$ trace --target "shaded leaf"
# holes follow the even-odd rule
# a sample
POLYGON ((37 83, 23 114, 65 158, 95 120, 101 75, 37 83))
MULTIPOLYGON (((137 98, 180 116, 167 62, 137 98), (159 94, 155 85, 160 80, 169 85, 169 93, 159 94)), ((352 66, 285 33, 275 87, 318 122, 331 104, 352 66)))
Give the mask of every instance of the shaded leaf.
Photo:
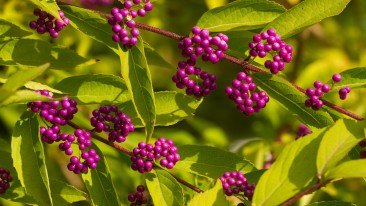
POLYGON ((41 9, 51 14, 55 17, 59 19, 60 19, 58 11, 60 10, 60 9, 57 4, 55 0, 31 0, 32 3, 36 5, 41 9))
POLYGON ((222 184, 220 181, 216 181, 216 183, 214 187, 209 190, 208 190, 203 193, 198 194, 194 196, 188 204, 188 206, 228 206, 229 204, 229 202, 227 201, 222 188, 222 184))
POLYGON ((52 198, 54 203, 54 205, 59 206, 69 205, 71 203, 86 200, 86 198, 87 194, 77 189, 73 186, 61 181, 53 179, 50 179, 51 191, 52 198))
POLYGON ((242 171, 244 174, 252 171, 256 170, 252 164, 248 161, 240 157, 233 153, 228 152, 217 148, 208 146, 190 145, 186 145, 179 147, 179 153, 181 160, 177 162, 173 170, 184 171, 202 176, 208 177, 213 179, 217 179, 221 176, 226 172, 237 171, 242 171))
POLYGON ((146 142, 148 142, 153 132, 156 119, 156 114, 155 101, 150 72, 146 60, 141 38, 139 38, 137 45, 136 45, 126 52, 123 52, 121 48, 119 48, 120 59, 121 63, 121 72, 124 79, 136 111, 142 122, 145 127, 146 137, 146 142))
POLYGON ((28 194, 32 196, 40 205, 53 205, 52 200, 48 175, 46 167, 43 145, 39 137, 39 126, 37 118, 32 112, 25 112, 20 120, 16 124, 12 136, 11 149, 14 166, 18 174, 18 178, 28 194))
POLYGON ((64 93, 68 94, 68 96, 77 100, 81 104, 94 104, 98 103, 103 104, 116 104, 125 102, 131 100, 124 80, 117 76, 100 74, 93 75, 87 74, 88 75, 73 76, 62 80, 57 84, 55 85, 55 89, 62 91, 64 93))
POLYGON ((302 31, 306 28, 314 24, 319 22, 325 18, 337 15, 343 11, 343 10, 350 1, 351 0, 321 0, 323 1, 315 0, 306 0, 293 7, 289 10, 281 15, 265 27, 264 31, 269 28, 273 28, 276 30, 277 34, 281 35, 283 39, 287 38, 296 34, 302 31))
POLYGON ((13 38, 22 37, 27 36, 32 34, 31 32, 21 29, 20 27, 4 19, 1 19, 0 17, 0 38, 8 37, 13 38))
POLYGON ((183 198, 183 190, 177 180, 172 177, 167 171, 163 170, 154 170, 154 173, 149 173, 147 174, 146 183, 147 187, 155 205, 164 206, 182 206, 184 205, 183 198))
POLYGON ((146 43, 144 41, 144 49, 146 56, 147 61, 150 66, 167 67, 165 68, 175 69, 175 67, 166 61, 156 50, 146 43))
POLYGON ((201 28, 206 28, 213 32, 219 32, 233 30, 247 30, 259 28, 272 21, 286 10, 280 5, 274 2, 265 0, 238 0, 221 7, 215 8, 206 12, 202 16, 199 20, 197 24, 201 28))
POLYGON ((323 202, 318 202, 312 203, 306 206, 356 206, 358 205, 349 202, 337 201, 325 201, 323 202))

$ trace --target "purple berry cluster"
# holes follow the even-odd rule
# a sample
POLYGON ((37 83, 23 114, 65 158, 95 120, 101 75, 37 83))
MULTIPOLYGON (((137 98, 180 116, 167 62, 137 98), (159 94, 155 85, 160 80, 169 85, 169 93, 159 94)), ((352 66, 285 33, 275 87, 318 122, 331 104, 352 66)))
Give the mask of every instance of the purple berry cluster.
MULTIPOLYGON (((345 100, 347 97, 347 95, 351 90, 349 86, 344 86, 346 87, 342 88, 338 91, 339 97, 341 100, 345 100)), ((334 74, 332 77, 333 83, 337 83, 341 81, 342 79, 341 75, 339 74, 334 74)))
MULTIPOLYGON (((39 112, 40 116, 50 123, 58 125, 65 125, 67 124, 69 120, 73 119, 74 115, 78 110, 76 106, 77 106, 77 102, 74 100, 67 97, 65 97, 60 101, 50 101, 46 102, 38 101, 28 103, 28 107, 34 112, 39 112)), ((45 90, 36 90, 36 92, 44 96, 48 97, 52 99, 54 97, 53 96, 49 91, 45 90)))
POLYGON ((359 145, 361 149, 360 153, 360 157, 361 159, 365 159, 366 157, 366 149, 365 151, 366 145, 366 139, 363 139, 363 140, 359 142, 359 145))
POLYGON ((254 58, 258 56, 258 57, 263 58, 268 54, 266 53, 271 53, 273 57, 273 61, 269 60, 265 61, 265 67, 271 70, 271 74, 276 74, 280 71, 284 71, 284 63, 289 63, 292 59, 292 51, 293 51, 292 47, 281 40, 281 36, 277 34, 273 28, 271 28, 259 34, 255 34, 253 37, 253 41, 249 43, 250 50, 249 55, 254 58))
POLYGON ((223 58, 225 52, 228 48, 227 41, 228 43, 228 37, 224 34, 220 33, 213 37, 210 36, 210 32, 206 29, 201 29, 196 26, 192 28, 192 32, 193 36, 184 38, 183 40, 179 42, 178 47, 181 51, 183 57, 188 58, 185 60, 183 60, 178 63, 178 69, 176 73, 171 79, 176 83, 177 88, 182 89, 186 88, 186 95, 193 95, 198 99, 204 96, 208 96, 211 92, 217 88, 216 81, 216 76, 207 72, 203 71, 200 67, 195 66, 197 59, 201 56, 202 61, 209 61, 214 64, 218 63, 221 58, 223 58), (194 80, 199 79, 199 83, 194 80), (189 77, 192 76, 193 78, 189 77))
POLYGON ((313 85, 315 87, 313 88, 308 88, 306 91, 306 95, 310 98, 305 101, 305 105, 308 107, 310 107, 314 110, 319 110, 323 105, 323 101, 320 99, 324 94, 329 92, 330 91, 330 87, 328 84, 324 84, 319 81, 315 81, 313 85))
POLYGON ((85 7, 90 8, 98 7, 102 6, 106 6, 111 4, 115 1, 113 0, 80 0, 80 3, 84 5, 85 7))
POLYGON ((237 109, 241 112, 249 116, 255 112, 260 112, 262 108, 264 108, 269 100, 269 98, 266 93, 267 92, 262 91, 256 92, 257 88, 251 77, 243 72, 239 72, 237 75, 237 78, 232 81, 232 86, 225 87, 225 92, 226 92, 230 100, 234 101, 237 106, 237 109))
POLYGON ((40 34, 45 34, 43 33, 49 32, 49 33, 52 38, 56 38, 59 36, 59 32, 65 27, 69 25, 70 22, 68 18, 65 17, 63 11, 59 10, 59 12, 58 10, 59 16, 62 20, 56 19, 55 17, 48 13, 37 8, 33 11, 34 15, 39 17, 38 19, 29 23, 30 28, 35 30, 40 34))
POLYGON ((298 128, 297 132, 296 133, 296 140, 309 134, 313 132, 306 126, 307 125, 301 123, 298 128))
POLYGON ((10 171, 4 168, 0 167, 0 194, 4 194, 6 191, 10 186, 10 182, 12 181, 12 177, 10 175, 10 171))
MULTIPOLYGON (((136 189, 137 191, 128 195, 128 199, 131 203, 130 206, 140 206, 144 204, 147 204, 148 200, 148 194, 143 185, 138 185, 136 189)), ((153 206, 153 204, 149 205, 152 206, 153 206)))
POLYGON ((94 116, 90 118, 90 122, 93 127, 95 132, 100 132, 104 131, 109 133, 108 140, 113 143, 115 141, 120 143, 125 141, 129 133, 134 131, 134 126, 132 123, 130 118, 119 110, 116 106, 101 106, 100 108, 93 111, 92 114, 94 116))
POLYGON ((254 193, 255 185, 249 183, 242 172, 238 171, 239 172, 225 172, 223 176, 219 178, 221 182, 226 195, 229 196, 243 192, 243 195, 247 197, 250 201, 254 193))
POLYGON ((144 17, 147 13, 153 9, 153 4, 148 0, 123 0, 123 8, 120 9, 116 7, 112 8, 111 13, 112 17, 108 19, 108 23, 112 26, 112 30, 114 34, 111 39, 116 42, 121 42, 127 49, 131 48, 138 43, 138 37, 140 33, 136 27, 136 23, 133 19, 137 17, 137 16, 144 17), (144 4, 143 8, 136 10, 132 9, 134 5, 139 5, 144 4))
POLYGON ((133 149, 133 153, 131 156, 131 162, 132 160, 131 168, 136 171, 139 171, 140 173, 149 172, 153 169, 153 160, 160 160, 160 165, 168 169, 172 169, 175 165, 180 159, 178 152, 178 148, 174 144, 173 140, 167 140, 161 136, 155 143, 155 147, 151 144, 147 144, 144 142, 140 142, 137 147, 133 149))
POLYGON ((79 159, 78 157, 74 156, 73 155, 70 159, 70 163, 67 166, 67 167, 69 171, 73 171, 75 174, 86 173, 87 173, 89 168, 91 169, 95 169, 97 167, 97 163, 100 161, 100 157, 99 156, 94 149, 90 149, 90 150, 82 152, 81 154, 81 158, 79 159), (83 159, 83 163, 82 161, 83 159))

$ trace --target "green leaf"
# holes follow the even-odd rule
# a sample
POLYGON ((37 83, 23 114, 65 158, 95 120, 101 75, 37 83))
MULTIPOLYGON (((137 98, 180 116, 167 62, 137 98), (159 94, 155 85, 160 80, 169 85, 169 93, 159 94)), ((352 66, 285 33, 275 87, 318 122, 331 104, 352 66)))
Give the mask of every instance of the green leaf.
MULTIPOLYGON (((333 90, 331 91, 338 92, 338 90, 345 87, 346 86, 348 86, 352 88, 358 88, 365 87, 366 85, 366 68, 364 67, 360 68, 356 68, 350 69, 340 73, 341 77, 342 75, 342 79, 340 82, 334 83, 333 90)), ((327 83, 331 85, 333 82, 333 80, 331 80, 327 83)))
POLYGON ((55 46, 53 46, 48 43, 44 41, 31 39, 12 39, 8 40, 0 40, 0 65, 15 65, 38 66, 46 63, 50 63, 50 69, 74 69, 75 67, 88 61, 86 58, 80 56, 73 51, 66 48, 62 48, 55 46))
POLYGON ((222 188, 222 184, 220 181, 216 181, 216 183, 214 187, 208 190, 203 193, 198 194, 194 196, 188 204, 187 206, 228 206, 229 204, 225 197, 224 192, 222 188))
POLYGON ((199 20, 197 24, 200 28, 206 28, 213 32, 220 32, 232 30, 247 30, 259 28, 272 21, 281 14, 285 12, 285 8, 278 4, 274 2, 265 0, 239 0, 221 7, 215 8, 206 12, 202 16, 199 20))
POLYGON ((356 206, 358 205, 349 202, 337 201, 325 201, 323 202, 318 202, 312 203, 306 206, 356 206))
POLYGON ((264 30, 270 28, 274 28, 279 35, 284 39, 294 35, 300 32, 306 28, 314 24, 319 22, 325 18, 337 15, 343 11, 343 10, 350 1, 351 0, 321 0, 323 1, 315 0, 307 0, 300 3, 281 15, 272 22, 266 26, 264 30))
POLYGON ((208 177, 213 179, 217 179, 221 176, 226 172, 237 171, 242 171, 244 174, 252 171, 256 170, 252 164, 248 161, 240 157, 233 153, 228 152, 217 148, 208 146, 190 145, 183 145, 185 146, 178 147, 181 160, 177 162, 173 170, 180 171, 184 171, 202 176, 208 177))
POLYGON ((69 205, 71 203, 86 200, 87 194, 77 189, 73 186, 59 180, 51 179, 50 178, 51 192, 52 197, 54 204, 54 205, 59 206, 69 205))
POLYGON ((333 126, 328 129, 323 138, 318 150, 318 156, 316 162, 317 166, 317 170, 319 179, 330 169, 336 165, 339 161, 343 159, 354 146, 365 136, 364 131, 364 123, 351 120, 344 119, 336 122, 333 126))
POLYGON ((268 95, 272 98, 275 99, 287 109, 298 116, 305 124, 318 128, 321 128, 333 124, 334 122, 331 116, 326 112, 322 110, 315 111, 309 107, 305 106, 306 95, 302 93, 296 89, 287 81, 282 78, 275 75, 263 73, 253 73, 254 80, 258 86, 265 90, 268 95))
POLYGON ((21 70, 15 73, 11 76, 8 79, 2 88, 12 91, 15 91, 29 81, 32 80, 42 74, 50 65, 51 64, 47 63, 45 64, 35 68, 23 70, 21 70))
POLYGON ((85 185, 89 193, 90 198, 93 205, 100 206, 119 206, 120 204, 113 184, 110 173, 109 167, 105 158, 101 150, 100 150, 94 143, 92 147, 100 157, 100 161, 97 163, 98 165, 96 169, 89 170, 88 174, 83 174, 81 175, 85 185))
POLYGON ((155 101, 150 72, 147 63, 141 38, 139 38, 137 45, 136 45, 126 52, 123 52, 121 48, 119 48, 119 51, 121 63, 121 72, 124 79, 129 92, 136 111, 142 122, 145 127, 146 137, 146 142, 148 142, 151 137, 153 132, 156 119, 156 114, 155 101))
POLYGON ((264 173, 264 172, 268 170, 264 169, 261 169, 261 170, 252 171, 252 172, 245 174, 246 179, 247 177, 248 182, 250 182, 252 184, 257 184, 260 178, 264 173))
POLYGON ((155 205, 164 206, 182 206, 184 205, 183 198, 183 190, 177 180, 172 177, 167 171, 163 170, 154 170, 154 172, 152 173, 148 173, 146 179, 146 183, 147 187, 155 205))
POLYGON ((32 112, 25 112, 20 120, 17 122, 13 131, 11 144, 13 164, 18 174, 18 178, 28 194, 32 196, 40 205, 53 205, 52 200, 48 175, 45 162, 45 158, 43 146, 39 136, 39 126, 37 118, 32 112))
POLYGON ((325 176, 326 179, 343 178, 359 178, 366 177, 366 159, 360 159, 356 160, 353 160, 344 162, 335 167, 330 169, 328 173, 325 176))
MULTIPOLYGON (((160 92, 155 92, 156 116, 156 121, 155 126, 169 126, 174 124, 188 117, 193 116, 195 111, 201 103, 202 101, 187 95, 173 91, 164 91, 160 92)), ((143 124, 138 116, 131 100, 118 106, 125 114, 131 118, 133 123, 135 127, 143 127, 143 124)))
POLYGON ((317 170, 316 163, 317 152, 324 133, 325 129, 320 130, 314 130, 312 134, 307 135, 305 138, 301 138, 285 147, 272 165, 261 177, 256 187, 253 198, 253 204, 257 206, 274 205, 279 205, 303 190, 309 187, 317 181, 316 174, 317 170))
POLYGON ((112 41, 112 37, 113 33, 112 28, 108 23, 107 18, 100 14, 96 12, 91 10, 73 6, 61 5, 60 7, 64 12, 66 17, 69 18, 71 26, 89 36, 95 40, 106 45, 113 51, 118 54, 118 47, 116 42, 112 41))
POLYGON ((55 85, 55 89, 62 91, 64 93, 68 94, 68 96, 77 100, 81 104, 94 104, 98 103, 105 104, 116 104, 125 102, 131 100, 124 80, 117 76, 100 74, 93 75, 87 74, 88 75, 73 76, 62 80, 57 84, 55 85))
POLYGON ((59 19, 60 19, 58 11, 60 10, 60 9, 57 4, 55 0, 31 0, 31 2, 39 7, 46 12, 51 14, 55 17, 59 19))
POLYGON ((32 34, 33 33, 22 29, 18 26, 4 19, 1 19, 0 17, 0 38, 8 37, 13 38, 18 38, 27 36, 32 34))
POLYGON ((164 67, 166 68, 175 69, 175 67, 169 63, 153 48, 145 42, 144 43, 144 48, 146 56, 147 61, 150 66, 164 67))
MULTIPOLYGON (((17 90, 17 91, 4 100, 2 101, 0 101, 0 107, 12 104, 16 104, 25 103, 36 101, 45 101, 50 100, 49 98, 41 95, 33 91, 29 90, 17 90)), ((2 90, 0 87, 0 95, 1 97, 1 92, 2 90)))

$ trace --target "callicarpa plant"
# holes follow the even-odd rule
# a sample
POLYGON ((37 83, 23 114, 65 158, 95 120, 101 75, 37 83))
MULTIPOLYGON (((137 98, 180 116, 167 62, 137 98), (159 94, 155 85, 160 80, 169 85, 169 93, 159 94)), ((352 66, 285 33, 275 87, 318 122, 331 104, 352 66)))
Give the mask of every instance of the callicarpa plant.
POLYGON ((366 150, 365 121, 366 68, 365 25, 366 2, 354 0, 265 0, 181 1, 145 0, 2 0, 0 12, 0 205, 18 205, 63 206, 68 205, 129 206, 274 206, 305 205, 334 206, 365 205, 366 150))

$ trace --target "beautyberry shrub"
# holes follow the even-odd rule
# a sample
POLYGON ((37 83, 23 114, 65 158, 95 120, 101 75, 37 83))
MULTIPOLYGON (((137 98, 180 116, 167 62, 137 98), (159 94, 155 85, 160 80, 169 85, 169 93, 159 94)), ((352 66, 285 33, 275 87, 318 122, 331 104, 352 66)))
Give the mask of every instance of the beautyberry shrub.
MULTIPOLYGON (((129 202, 131 202, 130 206, 140 206, 148 203, 148 197, 149 199, 148 193, 143 185, 138 185, 136 189, 137 191, 134 193, 129 194, 128 197, 129 202)), ((153 206, 153 204, 149 205, 152 206, 153 206)))
POLYGON ((12 177, 10 175, 10 171, 2 167, 0 167, 0 194, 4 194, 6 191, 10 186, 10 182, 12 181, 12 177))
POLYGON ((37 8, 36 8, 33 13, 36 16, 38 16, 38 19, 29 23, 30 28, 36 30, 39 34, 43 34, 47 32, 49 33, 52 38, 56 38, 59 36, 59 32, 65 27, 69 25, 70 22, 68 18, 65 17, 63 11, 60 10, 58 11, 60 20, 55 18, 55 17, 48 13, 37 8))
POLYGON ((248 198, 250 200, 251 200, 254 193, 255 185, 249 183, 242 172, 238 171, 239 172, 228 172, 224 173, 224 175, 219 178, 222 184, 223 188, 224 191, 227 196, 242 194, 248 198))

